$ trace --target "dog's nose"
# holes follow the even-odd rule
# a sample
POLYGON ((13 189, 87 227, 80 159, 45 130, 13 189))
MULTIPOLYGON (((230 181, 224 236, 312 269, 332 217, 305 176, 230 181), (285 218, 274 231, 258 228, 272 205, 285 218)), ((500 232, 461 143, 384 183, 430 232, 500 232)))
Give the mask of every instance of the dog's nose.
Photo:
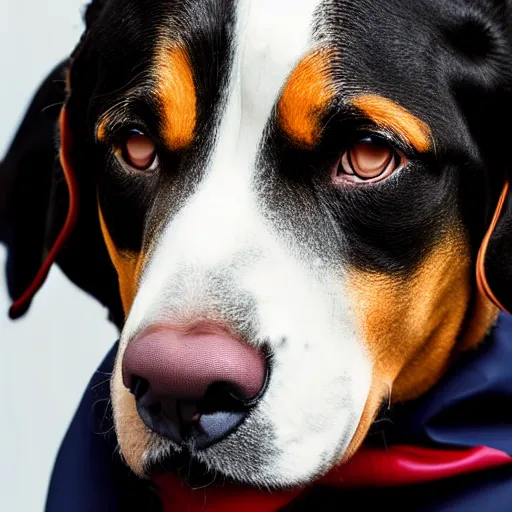
POLYGON ((139 415, 149 429, 178 443, 190 442, 195 449, 205 448, 218 441, 237 428, 257 401, 265 386, 267 367, 264 355, 256 349, 217 328, 202 327, 186 333, 170 328, 150 329, 140 334, 130 342, 124 354, 122 370, 124 384, 134 394, 139 415))

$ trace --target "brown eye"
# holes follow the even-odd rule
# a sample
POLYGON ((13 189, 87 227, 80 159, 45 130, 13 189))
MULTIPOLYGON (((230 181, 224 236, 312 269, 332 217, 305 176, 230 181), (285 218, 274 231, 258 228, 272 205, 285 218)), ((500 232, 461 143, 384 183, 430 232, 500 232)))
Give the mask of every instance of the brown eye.
POLYGON ((121 151, 120 155, 123 161, 129 166, 137 170, 144 171, 151 170, 157 166, 155 164, 157 160, 156 147, 150 137, 137 130, 131 130, 120 147, 121 151))
POLYGON ((405 159, 393 148, 384 140, 374 137, 368 137, 357 142, 347 149, 338 163, 335 170, 334 179, 335 182, 374 182, 382 180, 390 175, 405 164, 405 159))

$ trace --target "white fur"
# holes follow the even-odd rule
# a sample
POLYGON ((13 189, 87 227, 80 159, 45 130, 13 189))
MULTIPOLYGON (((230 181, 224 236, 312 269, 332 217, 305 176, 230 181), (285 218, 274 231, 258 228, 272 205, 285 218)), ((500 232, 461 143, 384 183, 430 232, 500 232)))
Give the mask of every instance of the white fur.
MULTIPOLYGON (((265 221, 256 193, 258 183, 255 165, 264 130, 287 77, 310 47, 313 15, 320 0, 239 0, 237 12, 236 55, 215 144, 208 161, 204 180, 182 209, 169 222, 145 271, 122 336, 120 355, 129 340, 141 327, 158 319, 171 317, 175 321, 194 321, 194 316, 208 314, 209 304, 203 294, 212 273, 221 267, 238 289, 255 300, 261 330, 257 339, 268 339, 274 351, 274 367, 269 387, 253 418, 272 422, 279 456, 272 458, 260 475, 246 475, 248 480, 287 483, 306 481, 342 455, 355 432, 363 410, 371 382, 371 365, 365 354, 363 342, 357 339, 341 279, 331 274, 306 247, 297 247, 293 239, 287 239, 284 230, 265 221)), ((238 433, 242 440, 248 422, 238 433)))

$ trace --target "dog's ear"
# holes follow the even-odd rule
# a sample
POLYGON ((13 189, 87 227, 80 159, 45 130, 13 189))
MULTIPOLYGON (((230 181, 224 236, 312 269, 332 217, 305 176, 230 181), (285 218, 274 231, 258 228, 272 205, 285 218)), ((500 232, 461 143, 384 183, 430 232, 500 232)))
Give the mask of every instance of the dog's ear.
POLYGON ((0 163, 0 240, 7 245, 7 281, 9 293, 12 299, 17 299, 28 288, 42 263, 45 255, 48 224, 51 207, 51 200, 57 143, 57 121, 61 107, 65 99, 65 73, 69 62, 66 61, 57 66, 43 82, 31 103, 4 160, 0 163))
MULTIPOLYGON (((498 133, 494 138, 494 152, 500 163, 495 164, 503 171, 503 178, 499 186, 501 190, 493 215, 479 252, 477 264, 477 281, 481 292, 485 295, 500 309, 507 312, 512 312, 512 154, 510 150, 510 132, 509 121, 512 115, 512 0, 506 0, 505 5, 505 24, 506 42, 503 46, 501 57, 503 72, 501 86, 492 105, 495 118, 491 120, 498 133)), ((485 103, 481 108, 486 108, 485 103)))
POLYGON ((478 152, 487 176, 485 180, 480 176, 472 176, 472 188, 478 190, 478 204, 468 205, 474 211, 474 233, 478 233, 476 242, 479 247, 476 264, 476 281, 481 294, 501 310, 512 312, 512 193, 510 185, 512 181, 512 158, 508 131, 505 127, 512 115, 512 49, 499 84, 481 89, 459 89, 458 96, 461 103, 466 106, 464 112, 473 140, 477 142, 478 152))
POLYGON ((91 29, 94 24, 102 13, 107 2, 107 0, 93 0, 87 7, 85 11, 84 18, 85 23, 86 27, 86 32, 91 29))
POLYGON ((510 150, 510 134, 509 121, 512 117, 512 0, 497 0, 493 3, 486 4, 482 10, 465 12, 462 20, 458 21, 458 30, 454 31, 453 46, 457 49, 459 60, 451 68, 452 91, 460 106, 472 140, 476 143, 475 153, 485 169, 486 177, 475 175, 469 179, 473 181, 471 187, 478 192, 471 197, 479 197, 478 201, 469 206, 475 224, 476 244, 479 248, 476 267, 476 279, 480 293, 502 310, 512 312, 512 188, 512 154, 510 150))
POLYGON ((481 246, 477 263, 477 280, 481 293, 485 295, 500 309, 507 312, 512 312, 512 195, 510 187, 510 172, 512 168, 509 168, 509 174, 505 179, 504 186, 488 231, 481 246))
MULTIPOLYGON (((104 0, 96 0, 89 5, 85 14, 86 30, 70 59, 60 64, 44 81, 31 104, 0 169, 0 239, 8 248, 7 277, 9 293, 15 302, 10 312, 12 318, 21 316, 28 308, 33 296, 44 280, 50 265, 54 260, 74 283, 95 297, 109 309, 111 318, 117 325, 121 325, 123 317, 115 271, 110 260, 101 234, 96 203, 96 187, 92 173, 75 173, 74 164, 75 145, 80 146, 81 129, 75 135, 64 106, 70 98, 69 85, 71 71, 87 43, 91 28, 101 12, 104 0), (72 181, 75 188, 69 188, 72 181)), ((85 81, 92 82, 95 78, 90 74, 85 81)), ((87 109, 87 98, 85 94, 83 108, 87 109)), ((80 65, 73 75, 80 74, 80 65)))

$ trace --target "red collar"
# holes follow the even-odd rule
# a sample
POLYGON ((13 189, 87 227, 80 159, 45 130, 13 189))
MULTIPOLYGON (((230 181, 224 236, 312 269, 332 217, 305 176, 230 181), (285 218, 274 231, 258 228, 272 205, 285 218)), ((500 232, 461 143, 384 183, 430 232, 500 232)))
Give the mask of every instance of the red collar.
MULTIPOLYGON (((505 453, 488 447, 454 450, 444 450, 412 446, 398 445, 390 447, 386 450, 363 446, 347 463, 332 470, 312 485, 323 485, 341 488, 398 486, 437 480, 512 463, 512 457, 505 453)), ((215 486, 194 490, 186 487, 176 475, 166 474, 154 478, 165 512, 246 512, 276 512, 309 488, 303 488, 286 491, 269 492, 237 485, 215 486)))

